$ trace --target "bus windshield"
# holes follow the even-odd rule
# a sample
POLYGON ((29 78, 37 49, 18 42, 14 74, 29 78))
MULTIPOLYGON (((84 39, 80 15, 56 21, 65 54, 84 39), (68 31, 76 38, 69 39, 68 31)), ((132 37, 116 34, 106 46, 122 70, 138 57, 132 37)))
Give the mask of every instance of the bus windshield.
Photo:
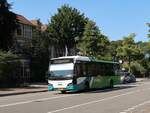
POLYGON ((56 60, 54 64, 54 61, 53 64, 50 64, 49 71, 49 79, 58 79, 56 80, 62 79, 66 79, 64 78, 68 79, 72 77, 73 76, 74 64, 69 62, 70 63, 65 63, 67 62, 63 63, 61 62, 60 64, 61 59, 58 64, 58 59, 56 64, 56 60))
POLYGON ((73 70, 52 70, 54 71, 50 71, 49 74, 49 79, 61 79, 68 78, 72 78, 73 74, 73 70))

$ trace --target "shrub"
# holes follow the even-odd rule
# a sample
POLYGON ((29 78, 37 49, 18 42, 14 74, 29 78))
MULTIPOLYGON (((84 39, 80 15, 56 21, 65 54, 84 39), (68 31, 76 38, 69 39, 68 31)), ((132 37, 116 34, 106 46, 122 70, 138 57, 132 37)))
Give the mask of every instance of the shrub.
POLYGON ((18 71, 20 71, 20 61, 19 61, 17 56, 13 54, 9 51, 10 52, 4 52, 0 51, 0 87, 5 87, 10 86, 14 85, 13 86, 18 84, 19 82, 19 78, 18 71))
MULTIPOLYGON (((131 73, 132 73, 137 77, 144 77, 146 72, 146 70, 139 62, 135 61, 136 62, 131 62, 130 69, 131 69, 131 73)), ((127 72, 128 70, 129 72, 129 64, 128 63, 124 63, 123 66, 127 72)))

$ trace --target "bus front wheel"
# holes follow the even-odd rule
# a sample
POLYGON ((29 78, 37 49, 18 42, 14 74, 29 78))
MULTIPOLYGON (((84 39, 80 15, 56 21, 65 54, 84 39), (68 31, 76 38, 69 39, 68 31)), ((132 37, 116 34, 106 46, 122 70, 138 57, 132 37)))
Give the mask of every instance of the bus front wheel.
POLYGON ((64 94, 67 92, 64 90, 62 90, 61 93, 64 94))

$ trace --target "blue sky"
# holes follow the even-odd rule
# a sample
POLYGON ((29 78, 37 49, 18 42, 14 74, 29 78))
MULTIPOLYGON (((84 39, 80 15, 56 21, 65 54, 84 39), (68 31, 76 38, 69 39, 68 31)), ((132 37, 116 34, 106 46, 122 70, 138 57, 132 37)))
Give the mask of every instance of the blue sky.
POLYGON ((150 9, 149 4, 150 6, 150 0, 8 0, 8 2, 13 4, 12 8, 12 12, 13 11, 19 14, 23 15, 30 20, 33 19, 39 19, 44 23, 48 23, 48 20, 50 20, 50 17, 54 15, 57 11, 57 8, 61 7, 61 5, 66 4, 68 4, 73 7, 78 9, 81 13, 83 13, 92 20, 96 22, 102 33, 109 37, 110 40, 115 40, 122 39, 123 36, 127 36, 131 33, 135 33, 137 34, 136 39, 136 41, 148 41, 147 36, 148 32, 148 28, 146 24, 148 22, 150 22, 150 9))

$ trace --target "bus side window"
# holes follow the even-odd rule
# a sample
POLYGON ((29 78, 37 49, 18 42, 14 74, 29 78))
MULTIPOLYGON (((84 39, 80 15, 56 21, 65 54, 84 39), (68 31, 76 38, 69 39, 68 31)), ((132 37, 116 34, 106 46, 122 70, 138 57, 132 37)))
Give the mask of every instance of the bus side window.
POLYGON ((80 63, 76 63, 75 66, 75 73, 77 77, 81 75, 81 70, 80 63))
POLYGON ((75 65, 76 69, 75 68, 76 72, 76 73, 78 77, 86 76, 87 72, 86 74, 86 68, 85 63, 81 62, 80 63, 76 63, 76 67, 75 65))
POLYGON ((76 63, 74 66, 74 75, 77 76, 78 76, 77 65, 76 63))
POLYGON ((88 75, 87 70, 87 63, 83 63, 83 76, 87 76, 88 75))
POLYGON ((98 70, 97 63, 93 62, 91 65, 91 73, 93 76, 97 76, 98 74, 98 70))
POLYGON ((101 75, 104 75, 105 71, 105 64, 101 63, 101 75))
POLYGON ((91 65, 90 61, 87 65, 87 72, 88 76, 91 76, 92 75, 91 70, 91 65))
POLYGON ((107 72, 106 68, 106 64, 102 63, 101 66, 101 75, 105 75, 106 70, 107 72))

